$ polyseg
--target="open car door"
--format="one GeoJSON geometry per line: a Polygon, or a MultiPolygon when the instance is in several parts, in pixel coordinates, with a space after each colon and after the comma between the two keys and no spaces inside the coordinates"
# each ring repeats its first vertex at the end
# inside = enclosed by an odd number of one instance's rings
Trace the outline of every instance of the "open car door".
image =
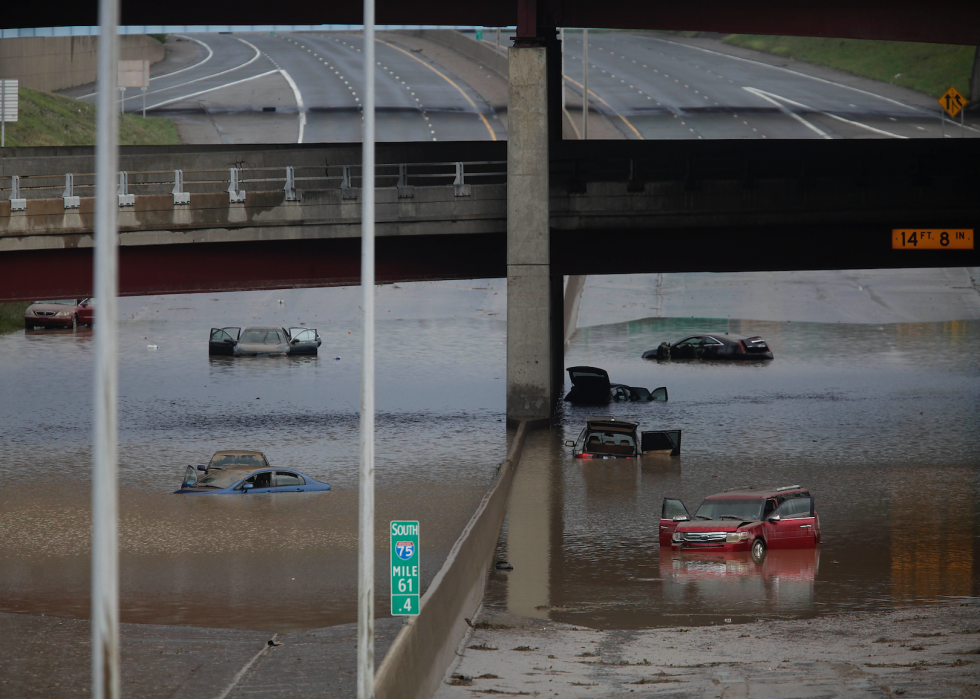
{"type": "Polygon", "coordinates": [[[659,430],[657,431],[646,431],[641,433],[641,454],[655,453],[668,454],[672,456],[680,455],[682,430],[659,430]]]}
{"type": "Polygon", "coordinates": [[[226,328],[211,328],[209,344],[209,355],[232,355],[240,334],[241,329],[237,327],[230,327],[226,328]]]}
{"type": "Polygon", "coordinates": [[[300,328],[289,328],[289,355],[316,355],[318,348],[322,342],[316,329],[298,327],[300,328]]]}
{"type": "Polygon", "coordinates": [[[691,518],[687,509],[680,499],[665,497],[663,501],[659,533],[659,542],[662,549],[671,545],[671,538],[679,523],[683,521],[689,521],[691,518]]]}

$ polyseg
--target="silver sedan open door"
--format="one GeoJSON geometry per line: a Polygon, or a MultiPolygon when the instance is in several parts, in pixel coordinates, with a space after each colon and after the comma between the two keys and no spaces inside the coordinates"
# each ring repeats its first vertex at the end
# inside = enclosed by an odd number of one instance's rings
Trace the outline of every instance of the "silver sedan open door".
{"type": "Polygon", "coordinates": [[[316,329],[310,328],[295,327],[288,329],[289,335],[289,355],[316,355],[319,347],[323,343],[316,329]]]}
{"type": "Polygon", "coordinates": [[[225,328],[211,328],[209,344],[209,355],[232,355],[234,352],[234,348],[239,338],[241,329],[238,327],[229,327],[225,328]]]}

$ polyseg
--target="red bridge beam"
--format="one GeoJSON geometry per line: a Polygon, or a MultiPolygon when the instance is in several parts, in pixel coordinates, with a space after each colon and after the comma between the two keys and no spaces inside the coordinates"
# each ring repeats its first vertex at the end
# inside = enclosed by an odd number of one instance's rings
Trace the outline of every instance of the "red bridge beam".
{"type": "MultiPolygon", "coordinates": [[[[360,283],[360,238],[328,239],[120,247],[120,295],[124,296],[352,285],[360,283]]],[[[446,279],[498,278],[506,275],[506,236],[502,234],[381,237],[376,242],[377,281],[384,283],[446,279]]],[[[83,297],[92,295],[92,249],[72,249],[7,252],[0,255],[0,301],[83,297]]]]}

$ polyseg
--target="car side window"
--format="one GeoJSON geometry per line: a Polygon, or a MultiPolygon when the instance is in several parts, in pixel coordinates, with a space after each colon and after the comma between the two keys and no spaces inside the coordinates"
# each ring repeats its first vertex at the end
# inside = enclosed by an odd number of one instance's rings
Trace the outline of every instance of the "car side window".
{"type": "Polygon", "coordinates": [[[299,475],[293,472],[282,471],[277,472],[276,481],[276,487],[299,486],[305,485],[305,479],[299,475]]]}
{"type": "Polygon", "coordinates": [[[676,516],[682,516],[686,517],[690,515],[681,501],[676,499],[665,498],[662,510],[662,519],[672,519],[676,516]]]}
{"type": "Polygon", "coordinates": [[[209,339],[213,342],[221,342],[226,340],[231,341],[232,339],[230,335],[224,331],[220,329],[213,329],[211,333],[211,338],[209,339]]]}
{"type": "Polygon", "coordinates": [[[812,509],[812,498],[804,497],[796,497],[787,500],[777,508],[774,514],[778,514],[783,519],[788,519],[806,517],[810,517],[812,509]]]}
{"type": "Polygon", "coordinates": [[[693,338],[689,338],[682,341],[676,346],[680,347],[699,346],[702,342],[702,338],[694,337],[693,338]]]}

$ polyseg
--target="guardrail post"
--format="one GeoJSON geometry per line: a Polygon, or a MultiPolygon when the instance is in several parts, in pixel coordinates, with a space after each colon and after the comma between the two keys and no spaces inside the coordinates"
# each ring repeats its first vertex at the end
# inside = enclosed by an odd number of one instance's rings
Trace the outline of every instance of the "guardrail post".
{"type": "Polygon", "coordinates": [[[117,195],[119,206],[135,206],[135,195],[128,193],[128,173],[125,171],[119,171],[119,183],[117,195]]]}
{"type": "Polygon", "coordinates": [[[464,166],[462,162],[456,162],[456,175],[454,183],[454,196],[458,197],[471,195],[471,186],[464,183],[464,166]]]}
{"type": "Polygon", "coordinates": [[[302,196],[302,191],[295,188],[295,181],[294,166],[286,166],[286,180],[284,188],[286,201],[300,201],[302,196]]]}
{"type": "Polygon", "coordinates": [[[246,198],[246,194],[244,190],[239,190],[239,168],[230,168],[230,183],[228,189],[230,203],[244,203],[246,198]]]}
{"type": "Polygon", "coordinates": [[[69,173],[66,173],[65,189],[62,197],[64,202],[64,209],[74,209],[80,207],[80,197],[73,194],[73,174],[69,173]]]}
{"type": "Polygon", "coordinates": [[[399,177],[397,185],[397,194],[398,198],[410,198],[414,197],[414,187],[408,184],[407,164],[399,164],[399,177]]]}
{"type": "Polygon", "coordinates": [[[358,195],[357,189],[353,188],[351,182],[351,177],[350,166],[343,166],[343,173],[341,185],[341,189],[342,199],[357,199],[358,195]]]}
{"type": "Polygon", "coordinates": [[[20,197],[19,176],[13,175],[11,178],[11,193],[9,199],[11,212],[16,211],[22,211],[26,210],[26,199],[20,197]]]}
{"type": "Polygon", "coordinates": [[[174,179],[175,183],[172,192],[174,205],[185,205],[190,203],[190,193],[183,191],[183,186],[184,186],[182,170],[174,170],[174,179]]]}

